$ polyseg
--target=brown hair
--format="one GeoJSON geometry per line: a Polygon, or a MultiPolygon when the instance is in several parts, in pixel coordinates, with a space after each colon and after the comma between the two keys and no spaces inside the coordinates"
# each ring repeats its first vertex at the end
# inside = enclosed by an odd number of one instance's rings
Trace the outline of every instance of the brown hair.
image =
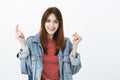
{"type": "Polygon", "coordinates": [[[56,45],[56,54],[57,56],[58,52],[60,49],[63,50],[65,46],[64,34],[63,27],[63,22],[62,15],[59,9],[55,7],[49,7],[44,13],[42,17],[41,24],[41,28],[40,35],[41,43],[45,54],[46,52],[47,54],[47,43],[48,39],[47,36],[47,32],[45,28],[45,24],[46,20],[51,13],[53,13],[56,17],[59,22],[58,30],[56,31],[53,37],[54,41],[55,39],[56,45]]]}

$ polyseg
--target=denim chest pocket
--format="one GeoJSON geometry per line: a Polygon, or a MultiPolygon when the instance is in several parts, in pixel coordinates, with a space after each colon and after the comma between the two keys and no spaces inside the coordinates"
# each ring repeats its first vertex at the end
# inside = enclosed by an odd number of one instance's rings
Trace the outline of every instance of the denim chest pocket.
{"type": "Polygon", "coordinates": [[[36,63],[38,56],[37,56],[33,54],[31,56],[32,66],[35,66],[36,64],[36,63]]]}
{"type": "Polygon", "coordinates": [[[63,63],[70,63],[69,55],[64,55],[63,58],[63,63]]]}
{"type": "Polygon", "coordinates": [[[38,68],[42,67],[42,57],[44,56],[39,56],[37,59],[36,64],[37,69],[38,68]]]}
{"type": "Polygon", "coordinates": [[[71,63],[69,57],[69,55],[64,55],[63,58],[63,72],[66,74],[71,74],[71,68],[70,67],[71,63]]]}
{"type": "Polygon", "coordinates": [[[36,66],[37,68],[42,66],[42,56],[34,55],[32,55],[32,66],[36,66]]]}
{"type": "Polygon", "coordinates": [[[42,50],[39,46],[38,48],[38,45],[33,45],[31,53],[32,61],[32,66],[40,67],[42,64],[41,60],[42,62],[42,55],[43,57],[42,50]]]}

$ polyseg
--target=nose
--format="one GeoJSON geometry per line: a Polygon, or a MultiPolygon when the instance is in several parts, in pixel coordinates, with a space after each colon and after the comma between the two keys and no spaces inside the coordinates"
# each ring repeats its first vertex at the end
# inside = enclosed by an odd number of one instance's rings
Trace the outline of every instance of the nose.
{"type": "Polygon", "coordinates": [[[54,27],[54,22],[51,22],[50,25],[50,27],[54,27]]]}

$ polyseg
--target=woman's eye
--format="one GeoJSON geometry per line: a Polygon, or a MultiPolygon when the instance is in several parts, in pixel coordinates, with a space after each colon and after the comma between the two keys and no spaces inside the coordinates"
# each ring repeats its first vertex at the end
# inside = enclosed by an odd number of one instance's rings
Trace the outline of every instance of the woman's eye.
{"type": "Polygon", "coordinates": [[[50,20],[46,20],[46,22],[50,22],[50,20]]]}
{"type": "Polygon", "coordinates": [[[53,21],[56,23],[58,23],[58,21],[53,21]]]}

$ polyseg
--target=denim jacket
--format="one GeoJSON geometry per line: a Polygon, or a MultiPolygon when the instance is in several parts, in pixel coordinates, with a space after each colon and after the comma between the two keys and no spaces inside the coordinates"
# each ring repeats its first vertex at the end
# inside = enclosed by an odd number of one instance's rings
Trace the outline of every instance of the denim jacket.
{"type": "MultiPolygon", "coordinates": [[[[34,36],[31,36],[27,38],[26,43],[26,47],[25,51],[20,50],[17,55],[17,56],[20,60],[21,66],[21,73],[23,74],[27,74],[28,76],[28,80],[41,80],[42,71],[43,69],[43,65],[42,61],[44,54],[42,46],[40,41],[40,37],[39,33],[34,36]]],[[[65,46],[64,50],[59,50],[58,56],[59,62],[60,76],[60,80],[73,80],[72,75],[77,73],[80,70],[81,66],[80,58],[80,54],[78,52],[76,57],[75,59],[72,55],[72,43],[71,43],[69,38],[65,38],[66,45],[65,46]]]]}

